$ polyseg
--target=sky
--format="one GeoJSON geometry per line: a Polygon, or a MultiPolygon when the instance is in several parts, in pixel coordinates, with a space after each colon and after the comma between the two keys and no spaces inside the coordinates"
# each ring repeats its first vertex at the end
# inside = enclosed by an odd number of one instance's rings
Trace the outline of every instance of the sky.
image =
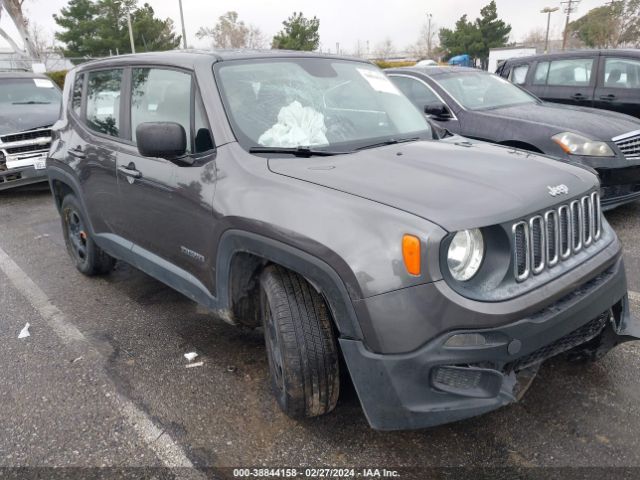
{"type": "MultiPolygon", "coordinates": [[[[269,39],[281,29],[283,20],[295,11],[301,11],[308,17],[317,16],[320,21],[321,50],[335,52],[338,41],[342,52],[354,52],[359,41],[363,52],[368,40],[371,51],[386,38],[390,38],[397,50],[404,50],[407,46],[416,42],[427,19],[427,13],[432,14],[432,28],[452,28],[459,17],[466,13],[472,20],[479,16],[480,9],[490,0],[450,0],[446,1],[412,0],[378,1],[360,0],[182,0],[189,47],[208,47],[207,41],[196,39],[195,34],[200,26],[214,26],[219,16],[230,10],[237,11],[241,20],[248,24],[255,24],[269,39]]],[[[496,0],[500,17],[512,26],[511,41],[521,41],[532,29],[546,29],[546,14],[539,13],[542,8],[560,6],[560,0],[496,0]]],[[[52,38],[57,26],[51,16],[67,4],[67,0],[26,0],[24,6],[28,19],[40,26],[46,35],[52,38]]],[[[178,0],[145,0],[152,6],[159,17],[173,19],[179,32],[180,24],[178,0]]],[[[560,38],[564,27],[564,14],[559,11],[551,15],[551,38],[560,38]]],[[[581,0],[573,18],[577,18],[595,7],[605,4],[606,0],[581,0]]],[[[18,37],[5,12],[0,21],[0,27],[4,27],[13,38],[18,37]]],[[[0,48],[9,46],[0,39],[0,48]]]]}

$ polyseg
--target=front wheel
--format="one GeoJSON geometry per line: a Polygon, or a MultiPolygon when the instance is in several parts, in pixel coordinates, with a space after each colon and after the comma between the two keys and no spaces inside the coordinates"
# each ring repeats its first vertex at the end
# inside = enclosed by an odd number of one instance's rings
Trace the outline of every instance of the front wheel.
{"type": "Polygon", "coordinates": [[[116,260],[100,249],[90,235],[84,215],[77,199],[72,195],[66,195],[63,200],[61,209],[62,213],[62,225],[65,242],[68,252],[74,262],[77,269],[84,274],[90,276],[108,273],[112,270],[116,260]]]}
{"type": "Polygon", "coordinates": [[[315,417],[330,412],[335,407],[339,393],[339,367],[337,347],[328,310],[323,298],[304,278],[297,274],[281,267],[273,265],[266,268],[260,278],[261,292],[261,306],[266,346],[273,390],[279,405],[286,414],[293,418],[315,417]]]}

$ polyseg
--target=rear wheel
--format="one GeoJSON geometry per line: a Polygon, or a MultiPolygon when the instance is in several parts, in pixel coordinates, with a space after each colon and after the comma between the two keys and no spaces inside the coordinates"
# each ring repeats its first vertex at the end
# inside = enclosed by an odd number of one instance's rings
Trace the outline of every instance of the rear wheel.
{"type": "Polygon", "coordinates": [[[64,237],[67,249],[70,256],[74,262],[77,269],[84,274],[90,276],[108,273],[112,270],[115,264],[115,259],[110,256],[100,249],[90,236],[85,217],[75,196],[70,194],[64,197],[61,208],[62,212],[62,225],[64,237]]]}
{"type": "Polygon", "coordinates": [[[279,405],[286,414],[294,418],[315,417],[329,412],[335,407],[339,392],[339,372],[338,351],[327,307],[323,299],[304,278],[295,273],[278,266],[269,266],[260,277],[261,293],[261,306],[266,346],[273,390],[279,405]]]}

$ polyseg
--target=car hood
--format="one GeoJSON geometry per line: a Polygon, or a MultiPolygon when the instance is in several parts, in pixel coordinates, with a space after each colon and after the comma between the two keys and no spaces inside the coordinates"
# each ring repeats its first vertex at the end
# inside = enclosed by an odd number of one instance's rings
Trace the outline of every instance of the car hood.
{"type": "Polygon", "coordinates": [[[1,107],[2,111],[0,114],[0,135],[16,133],[51,125],[58,119],[60,111],[60,103],[51,104],[25,105],[10,105],[8,109],[4,105],[1,107]]]}
{"type": "Polygon", "coordinates": [[[640,122],[633,117],[611,111],[545,102],[538,104],[519,105],[495,109],[485,112],[489,115],[504,119],[511,119],[519,121],[545,125],[552,128],[557,133],[568,131],[585,134],[591,139],[608,141],[621,134],[640,129],[640,122]]]}
{"type": "Polygon", "coordinates": [[[269,158],[269,167],[272,172],[337,190],[391,206],[424,218],[450,231],[492,225],[516,219],[557,204],[597,186],[598,178],[587,170],[535,154],[480,142],[473,142],[457,136],[441,141],[422,141],[361,151],[357,153],[321,158],[269,158]],[[567,197],[551,197],[548,187],[565,184],[570,192],[567,197]]]}

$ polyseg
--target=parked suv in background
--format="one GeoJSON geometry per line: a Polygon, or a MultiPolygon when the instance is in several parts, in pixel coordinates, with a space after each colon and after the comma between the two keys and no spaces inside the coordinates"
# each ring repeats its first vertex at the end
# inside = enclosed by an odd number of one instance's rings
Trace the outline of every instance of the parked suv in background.
{"type": "Polygon", "coordinates": [[[27,72],[0,72],[0,190],[40,182],[48,180],[44,171],[46,158],[51,142],[51,127],[60,114],[61,94],[56,85],[46,76],[27,72]]]}
{"type": "Polygon", "coordinates": [[[449,422],[497,409],[521,396],[543,359],[568,351],[574,356],[595,359],[619,343],[640,336],[639,326],[629,315],[626,279],[619,240],[601,214],[597,177],[588,170],[532,154],[453,136],[439,141],[424,117],[378,68],[362,60],[274,50],[267,52],[172,52],[115,57],[78,66],[67,77],[62,118],[56,123],[47,168],[69,255],[81,273],[91,275],[109,273],[116,259],[128,262],[198,302],[229,323],[263,328],[272,387],[280,407],[292,417],[312,417],[332,411],[339,396],[341,355],[371,425],[379,429],[417,428],[449,422]]]}
{"type": "Polygon", "coordinates": [[[620,112],[640,118],[640,50],[610,49],[612,50],[587,50],[558,53],[510,59],[499,66],[496,73],[529,91],[543,100],[574,105],[592,107],[620,112]]]}

